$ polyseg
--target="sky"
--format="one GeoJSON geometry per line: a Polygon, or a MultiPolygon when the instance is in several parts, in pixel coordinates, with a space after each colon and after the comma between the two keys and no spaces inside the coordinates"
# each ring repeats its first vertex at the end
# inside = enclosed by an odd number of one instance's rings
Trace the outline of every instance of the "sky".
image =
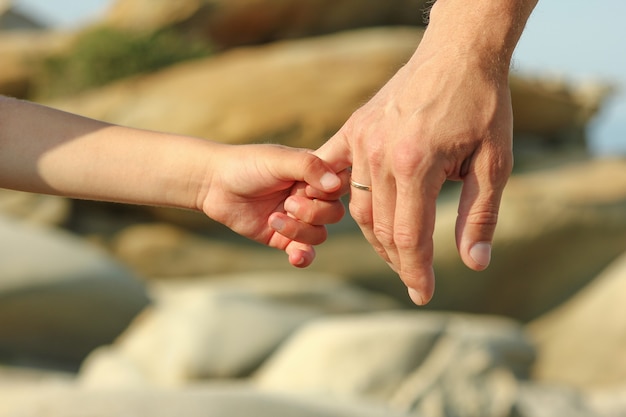
{"type": "Polygon", "coordinates": [[[626,155],[626,25],[623,20],[626,15],[626,0],[604,0],[600,1],[576,0],[540,0],[533,12],[514,54],[514,69],[520,73],[556,75],[564,77],[574,83],[590,81],[607,81],[616,85],[619,90],[592,124],[590,130],[592,151],[599,154],[617,154],[626,155]]]}
{"type": "Polygon", "coordinates": [[[13,4],[22,10],[27,10],[32,13],[42,21],[56,27],[76,27],[84,24],[104,12],[114,2],[111,0],[13,0],[13,4]]]}
{"type": "MultiPolygon", "coordinates": [[[[605,0],[594,2],[586,0],[540,0],[528,23],[514,55],[514,71],[533,76],[543,75],[564,77],[572,83],[592,81],[608,81],[622,88],[608,103],[591,126],[590,133],[592,138],[590,146],[596,154],[626,154],[626,25],[623,21],[626,14],[626,0],[605,0]]],[[[56,27],[79,27],[103,13],[111,4],[113,0],[13,0],[16,6],[33,12],[42,20],[56,27]]]]}

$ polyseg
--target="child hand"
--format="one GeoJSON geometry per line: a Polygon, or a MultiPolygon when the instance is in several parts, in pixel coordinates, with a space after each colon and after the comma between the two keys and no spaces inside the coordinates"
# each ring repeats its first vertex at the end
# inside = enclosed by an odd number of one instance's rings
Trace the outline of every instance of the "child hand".
{"type": "Polygon", "coordinates": [[[202,210],[211,218],[222,223],[243,236],[286,252],[292,265],[299,267],[305,267],[311,264],[315,256],[313,246],[324,242],[327,236],[325,225],[338,222],[346,212],[339,198],[347,189],[347,180],[338,176],[320,159],[308,151],[275,145],[241,145],[235,146],[223,145],[212,161],[206,189],[202,201],[202,210]],[[320,191],[325,199],[311,199],[306,192],[307,186],[320,191]]]}

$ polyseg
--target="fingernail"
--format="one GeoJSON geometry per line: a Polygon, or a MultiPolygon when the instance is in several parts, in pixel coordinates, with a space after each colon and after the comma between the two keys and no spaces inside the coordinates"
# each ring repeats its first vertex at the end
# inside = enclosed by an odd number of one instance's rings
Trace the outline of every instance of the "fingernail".
{"type": "Polygon", "coordinates": [[[299,204],[297,202],[290,198],[289,198],[285,200],[284,205],[284,210],[289,213],[294,214],[296,213],[299,208],[299,204]]]}
{"type": "Polygon", "coordinates": [[[284,228],[285,224],[284,220],[280,218],[276,217],[271,220],[270,224],[273,229],[279,232],[284,228]]]}
{"type": "Polygon", "coordinates": [[[408,292],[409,296],[413,303],[419,306],[421,306],[425,304],[424,300],[421,294],[416,290],[412,288],[408,288],[408,292]]]}
{"type": "Polygon", "coordinates": [[[301,255],[300,255],[298,259],[294,264],[294,266],[300,266],[304,264],[305,262],[305,257],[301,255]]]}
{"type": "Polygon", "coordinates": [[[470,257],[479,265],[485,267],[489,265],[491,258],[491,244],[488,242],[478,242],[472,246],[469,252],[470,257]]]}
{"type": "Polygon", "coordinates": [[[333,190],[337,188],[340,184],[340,180],[338,176],[336,174],[329,172],[327,172],[321,177],[320,182],[324,190],[333,190]]]}

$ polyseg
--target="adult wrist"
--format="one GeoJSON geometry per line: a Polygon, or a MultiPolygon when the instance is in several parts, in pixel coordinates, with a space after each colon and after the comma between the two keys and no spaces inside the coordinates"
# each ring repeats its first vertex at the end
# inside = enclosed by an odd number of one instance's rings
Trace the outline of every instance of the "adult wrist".
{"type": "Polygon", "coordinates": [[[469,2],[465,0],[437,0],[431,8],[429,24],[422,42],[434,39],[440,48],[443,44],[452,53],[462,59],[475,59],[477,64],[483,66],[486,71],[490,71],[495,75],[507,75],[514,50],[521,35],[527,20],[538,0],[508,0],[504,1],[484,0],[476,0],[469,2]]]}

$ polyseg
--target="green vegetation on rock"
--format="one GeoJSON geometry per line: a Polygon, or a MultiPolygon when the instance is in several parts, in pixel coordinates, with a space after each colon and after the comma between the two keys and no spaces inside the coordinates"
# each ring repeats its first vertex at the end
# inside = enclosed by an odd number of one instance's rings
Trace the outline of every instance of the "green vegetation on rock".
{"type": "Polygon", "coordinates": [[[208,56],[213,48],[205,41],[190,39],[171,29],[165,29],[150,33],[138,33],[103,27],[88,30],[79,37],[73,48],[65,54],[50,57],[43,62],[39,79],[36,88],[36,96],[47,98],[70,95],[123,78],[139,74],[152,72],[182,61],[208,56]]]}

